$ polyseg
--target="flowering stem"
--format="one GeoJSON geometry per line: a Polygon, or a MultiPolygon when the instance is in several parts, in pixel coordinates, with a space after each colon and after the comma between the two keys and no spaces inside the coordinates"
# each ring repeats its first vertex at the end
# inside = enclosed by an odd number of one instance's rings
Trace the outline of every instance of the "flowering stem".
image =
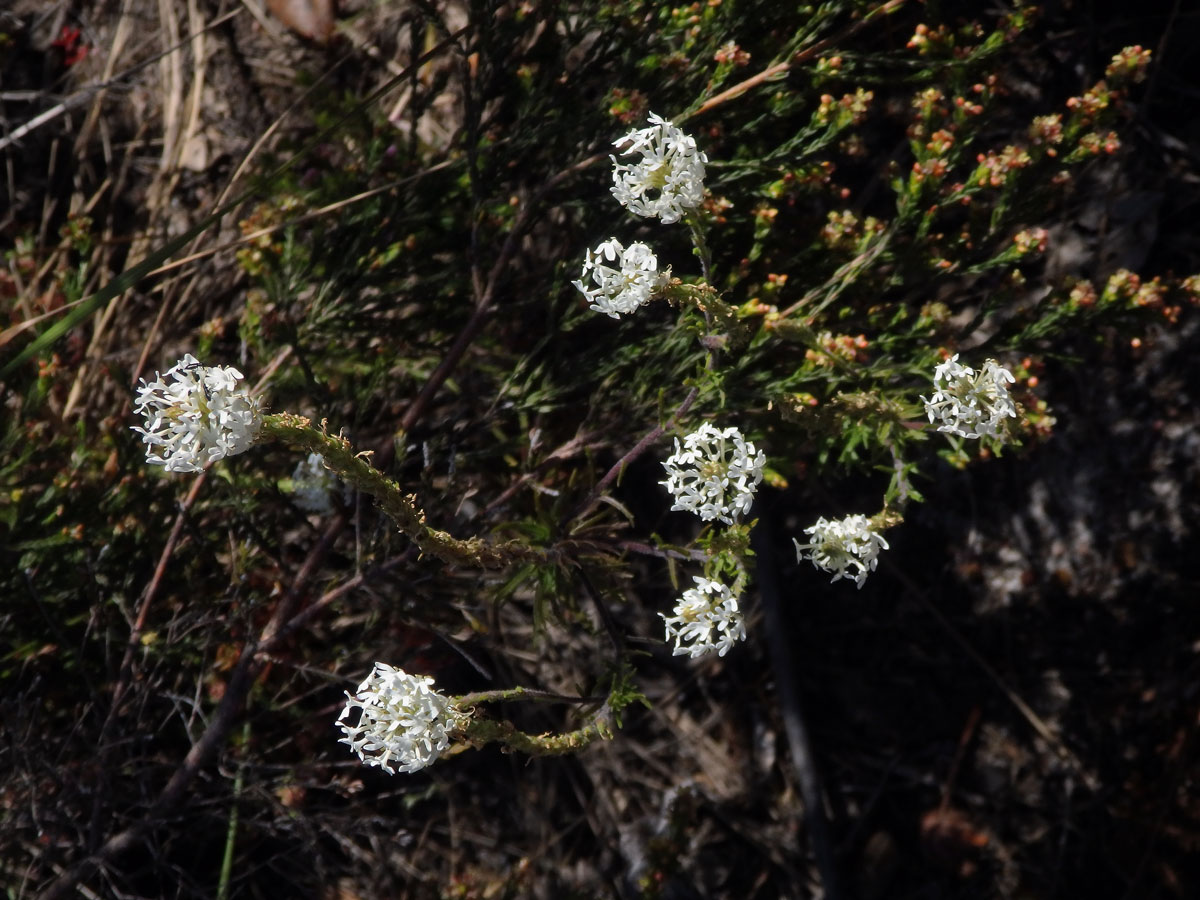
{"type": "MultiPolygon", "coordinates": [[[[713,332],[724,331],[725,342],[740,347],[749,340],[749,332],[740,319],[735,308],[724,301],[717,290],[708,284],[685,284],[674,278],[669,284],[659,290],[658,295],[665,297],[671,304],[690,304],[705,316],[706,323],[711,337],[719,337],[713,332]]],[[[707,345],[710,350],[715,348],[707,345]]]]}
{"type": "Polygon", "coordinates": [[[539,735],[532,735],[519,730],[509,722],[471,717],[462,728],[459,736],[478,747],[494,742],[499,742],[509,749],[526,753],[532,756],[562,755],[580,750],[599,739],[611,739],[612,733],[608,713],[609,708],[606,702],[588,724],[576,730],[560,734],[547,733],[539,735]]]}
{"type": "Polygon", "coordinates": [[[427,525],[424,512],[417,506],[415,495],[403,493],[398,484],[370,464],[367,453],[356,453],[346,439],[314,428],[308,419],[287,412],[264,417],[261,435],[294,448],[320,454],[330,469],[359,490],[373,496],[387,515],[422,551],[449,563],[469,565],[484,568],[502,568],[514,562],[546,562],[550,552],[515,542],[491,544],[479,538],[459,539],[427,525]]]}

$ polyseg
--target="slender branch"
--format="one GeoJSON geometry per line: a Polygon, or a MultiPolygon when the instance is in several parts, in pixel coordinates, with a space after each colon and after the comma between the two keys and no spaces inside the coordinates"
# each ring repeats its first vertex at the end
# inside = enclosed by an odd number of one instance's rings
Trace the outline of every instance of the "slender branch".
{"type": "Polygon", "coordinates": [[[401,554],[359,573],[326,593],[297,613],[278,632],[279,640],[285,639],[308,623],[319,613],[337,600],[375,578],[384,574],[411,560],[417,554],[417,548],[411,546],[401,554]]]}
{"type": "Polygon", "coordinates": [[[476,746],[481,746],[495,742],[503,743],[507,748],[535,756],[562,755],[580,750],[599,739],[611,739],[612,731],[609,721],[609,708],[607,702],[587,725],[573,731],[560,734],[546,733],[539,735],[532,735],[518,730],[511,722],[471,717],[464,727],[463,739],[476,746]]]}
{"type": "Polygon", "coordinates": [[[875,17],[882,14],[889,14],[901,7],[906,0],[888,0],[839,33],[816,43],[796,53],[791,59],[775,64],[706,101],[692,113],[678,121],[703,114],[738,97],[752,89],[773,79],[787,72],[791,66],[808,60],[852,36],[868,24],[875,17]]]}
{"type": "Polygon", "coordinates": [[[119,670],[118,680],[114,688],[110,710],[102,727],[98,745],[104,747],[106,734],[120,704],[132,673],[132,662],[147,620],[149,609],[157,593],[170,561],[179,542],[185,521],[206,481],[207,474],[206,470],[195,478],[180,507],[170,534],[164,546],[152,578],[144,592],[119,670]]]}
{"type": "Polygon", "coordinates": [[[675,559],[696,562],[702,562],[707,558],[707,554],[701,550],[682,551],[675,549],[667,549],[654,547],[644,543],[630,540],[622,540],[617,545],[623,550],[644,555],[667,559],[675,559]]]}
{"type": "Polygon", "coordinates": [[[583,566],[579,567],[577,573],[585,588],[603,624],[613,646],[614,656],[619,665],[624,653],[625,637],[611,611],[600,593],[595,587],[583,566]]]}
{"type": "Polygon", "coordinates": [[[567,459],[600,444],[593,443],[600,432],[584,432],[577,435],[554,450],[538,463],[533,470],[523,474],[484,508],[483,512],[485,516],[501,506],[509,500],[523,487],[557,461],[567,459]]]}
{"type": "Polygon", "coordinates": [[[861,253],[838,268],[830,278],[808,292],[799,300],[778,314],[778,319],[784,320],[801,310],[805,310],[805,315],[814,316],[835,301],[846,288],[853,284],[866,269],[889,245],[896,232],[894,225],[875,240],[861,253]],[[807,309],[808,305],[824,292],[825,296],[819,305],[812,309],[807,309]]]}
{"type": "Polygon", "coordinates": [[[320,454],[329,468],[359,490],[374,497],[387,515],[423,552],[433,555],[448,563],[485,568],[502,568],[515,562],[545,562],[554,552],[513,541],[493,545],[479,538],[459,539],[427,525],[424,512],[417,506],[415,495],[405,495],[397,483],[372,466],[365,453],[356,453],[346,439],[315,429],[306,418],[287,413],[265,416],[262,435],[304,451],[320,454]]]}
{"type": "MultiPolygon", "coordinates": [[[[549,192],[571,176],[607,158],[603,153],[587,158],[559,172],[545,183],[521,208],[488,275],[486,287],[477,298],[474,312],[435,370],[430,375],[418,395],[401,418],[400,431],[409,432],[424,414],[434,396],[447,379],[483,326],[492,308],[501,276],[507,267],[517,247],[517,243],[531,223],[540,203],[549,192]]],[[[390,444],[380,454],[380,467],[385,468],[393,452],[390,444]]]]}
{"type": "MultiPolygon", "coordinates": [[[[119,715],[120,707],[132,678],[134,657],[141,640],[149,610],[161,584],[169,563],[179,542],[187,516],[198,497],[206,481],[207,474],[207,469],[195,478],[180,508],[151,580],[145,590],[122,658],[108,711],[96,742],[100,756],[102,769],[107,769],[103,762],[109,758],[108,735],[119,715]]],[[[101,791],[96,791],[89,830],[93,842],[96,837],[99,821],[101,791]]]]}

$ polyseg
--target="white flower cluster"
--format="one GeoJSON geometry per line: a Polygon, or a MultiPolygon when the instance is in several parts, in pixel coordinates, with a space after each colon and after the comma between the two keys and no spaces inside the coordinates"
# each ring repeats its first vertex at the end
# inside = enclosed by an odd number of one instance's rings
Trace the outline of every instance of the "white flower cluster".
{"type": "Polygon", "coordinates": [[[637,162],[625,163],[612,156],[614,165],[612,193],[621,204],[639,216],[659,218],[665,224],[675,223],[688,211],[699,206],[703,198],[703,184],[707,157],[697,149],[695,140],[670,122],[650,112],[650,126],[633,131],[614,143],[624,157],[639,156],[637,162]]]}
{"type": "Polygon", "coordinates": [[[693,659],[714,651],[723,657],[736,642],[746,638],[744,622],[737,600],[729,588],[720,582],[697,576],[693,579],[697,587],[685,591],[675,607],[673,617],[661,613],[666,629],[665,641],[675,641],[674,655],[686,654],[693,659]]]}
{"type": "Polygon", "coordinates": [[[604,313],[613,318],[633,312],[649,301],[654,291],[666,284],[670,275],[669,266],[665,273],[657,272],[657,258],[645,243],[636,242],[625,248],[616,238],[612,238],[586,253],[581,278],[573,283],[587,298],[590,309],[604,313]],[[589,277],[596,287],[587,287],[589,277]],[[618,263],[614,266],[605,264],[605,260],[618,263]]]}
{"type": "Polygon", "coordinates": [[[1004,418],[1016,418],[1016,408],[1005,385],[1016,382],[1013,375],[994,360],[988,359],[979,372],[958,363],[958,353],[949,359],[936,367],[933,378],[935,390],[931,398],[923,398],[930,423],[939,422],[938,431],[955,434],[965,438],[998,437],[1000,424],[1004,418]]]}
{"type": "Polygon", "coordinates": [[[325,465],[322,455],[314,452],[309,454],[307,458],[298,463],[292,475],[292,490],[296,504],[304,511],[322,515],[330,514],[333,509],[331,495],[338,483],[338,479],[325,465]]]}
{"type": "Polygon", "coordinates": [[[449,698],[432,688],[433,680],[430,676],[416,676],[376,661],[373,671],[359,686],[354,696],[347,692],[348,703],[336,721],[347,737],[338,742],[348,744],[365,765],[379,767],[390,774],[415,772],[435,762],[449,745],[449,735],[456,723],[458,712],[449,698]],[[360,712],[356,724],[351,724],[347,719],[356,707],[360,712]]]}
{"type": "Polygon", "coordinates": [[[142,434],[148,463],[163,466],[170,472],[200,472],[206,463],[246,451],[258,435],[262,422],[259,402],[237,385],[244,376],[234,367],[204,366],[189,354],[172,368],[149,383],[142,379],[134,404],[135,412],[145,417],[145,427],[132,426],[134,430],[142,434]]]}
{"type": "MultiPolygon", "coordinates": [[[[658,217],[665,224],[673,223],[702,203],[706,156],[698,150],[694,139],[669,122],[651,112],[648,127],[634,130],[613,144],[620,147],[622,156],[638,157],[637,161],[621,162],[614,156],[612,193],[621,204],[639,216],[658,217]]],[[[668,283],[671,267],[659,274],[655,253],[646,245],[637,241],[625,248],[616,238],[611,238],[587,253],[580,279],[573,282],[589,301],[589,308],[615,318],[635,311],[650,300],[654,292],[668,283]]]]}
{"type": "Polygon", "coordinates": [[[679,439],[675,438],[675,453],[662,463],[669,477],[662,483],[676,499],[671,509],[695,512],[704,522],[716,519],[732,525],[734,517],[748,512],[758,485],[762,480],[765,454],[744,438],[738,427],[729,427],[721,430],[706,422],[696,431],[686,436],[681,447],[679,439]]]}
{"type": "Polygon", "coordinates": [[[834,521],[821,517],[815,525],[805,529],[812,543],[802,545],[794,538],[798,563],[807,557],[816,567],[832,573],[834,582],[842,578],[851,578],[861,588],[869,573],[877,568],[879,551],[889,546],[883,537],[870,527],[870,520],[859,513],[834,521]]]}

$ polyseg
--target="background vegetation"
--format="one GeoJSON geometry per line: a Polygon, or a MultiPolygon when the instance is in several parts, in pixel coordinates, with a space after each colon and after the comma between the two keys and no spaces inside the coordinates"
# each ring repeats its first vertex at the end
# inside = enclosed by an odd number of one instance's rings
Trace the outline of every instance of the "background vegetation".
{"type": "MultiPolygon", "coordinates": [[[[774,3],[345,3],[322,25],[321,5],[132,0],[101,6],[20,1],[0,15],[2,422],[0,429],[0,879],[11,897],[62,896],[75,881],[93,897],[1190,897],[1200,890],[1200,810],[1194,772],[1198,659],[1196,374],[1196,85],[1184,76],[1199,20],[1179,5],[864,2],[774,3]],[[289,491],[296,455],[268,445],[192,478],[146,467],[130,410],[132,387],[185,354],[243,370],[272,408],[326,421],[414,495],[437,528],[549,549],[550,562],[487,571],[422,557],[364,497],[326,516],[306,515],[289,491]],[[627,666],[647,702],[629,707],[613,740],[548,760],[468,749],[413,777],[366,770],[336,740],[336,712],[376,659],[431,676],[452,694],[517,686],[590,695],[627,666]],[[671,436],[706,420],[739,425],[769,456],[770,477],[757,502],[748,640],[721,660],[671,657],[659,618],[699,570],[697,527],[657,485],[671,436]],[[618,322],[588,311],[574,287],[585,250],[610,236],[646,240],[685,282],[701,277],[687,228],[635,220],[608,195],[611,144],[653,111],[680,122],[710,157],[703,225],[714,285],[738,315],[710,329],[697,312],[658,302],[618,322]],[[933,365],[951,352],[1010,365],[1023,415],[1010,444],[959,445],[919,427],[933,365]],[[820,516],[878,512],[885,502],[900,518],[881,566],[861,592],[796,563],[790,540],[820,516]]],[[[501,713],[533,733],[577,727],[575,708],[507,703],[501,713]]]]}

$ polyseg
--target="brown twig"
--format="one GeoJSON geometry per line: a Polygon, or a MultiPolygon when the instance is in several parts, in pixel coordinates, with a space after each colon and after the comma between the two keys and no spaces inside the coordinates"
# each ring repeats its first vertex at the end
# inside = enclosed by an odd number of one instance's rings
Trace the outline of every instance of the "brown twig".
{"type": "Polygon", "coordinates": [[[626,466],[637,458],[651,446],[689,410],[699,395],[699,388],[693,387],[678,408],[664,424],[656,426],[640,439],[637,444],[619,459],[597,483],[576,510],[560,522],[560,529],[564,529],[567,523],[585,514],[598,503],[603,493],[624,470],[626,466]]]}
{"type": "Polygon", "coordinates": [[[122,661],[117,682],[114,688],[112,704],[101,731],[100,746],[104,745],[104,735],[116,714],[131,674],[132,660],[144,629],[150,607],[160,587],[170,561],[178,545],[186,519],[206,481],[207,469],[195,478],[180,507],[170,534],[164,546],[154,573],[143,594],[122,661]]]}
{"type": "Polygon", "coordinates": [[[393,570],[402,564],[409,562],[416,556],[417,549],[411,545],[405,552],[356,575],[334,588],[330,590],[298,612],[284,625],[278,631],[279,639],[283,640],[303,627],[331,604],[375,578],[393,570]]]}
{"type": "Polygon", "coordinates": [[[825,810],[824,794],[798,688],[799,680],[793,655],[794,651],[787,638],[782,605],[778,565],[774,558],[769,517],[763,516],[751,536],[757,562],[757,579],[766,628],[771,664],[793,772],[803,800],[803,815],[810,847],[820,873],[823,896],[829,900],[839,900],[842,896],[839,873],[825,810]]]}
{"type": "Polygon", "coordinates": [[[569,458],[592,446],[600,446],[591,443],[597,435],[594,431],[578,434],[557,448],[539,462],[533,470],[524,473],[498,496],[487,504],[483,511],[485,516],[508,501],[523,487],[556,461],[569,458]]]}

